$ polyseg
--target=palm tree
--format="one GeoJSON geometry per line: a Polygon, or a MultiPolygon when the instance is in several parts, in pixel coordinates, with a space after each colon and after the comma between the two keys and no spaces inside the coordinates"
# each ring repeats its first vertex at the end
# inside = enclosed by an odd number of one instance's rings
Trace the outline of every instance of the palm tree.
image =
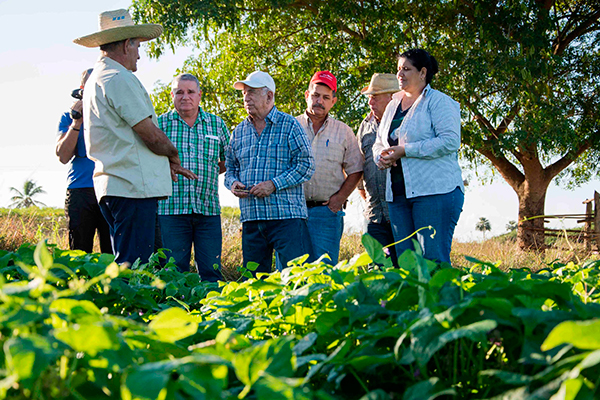
{"type": "Polygon", "coordinates": [[[485,242],[485,232],[491,230],[491,225],[488,219],[484,217],[480,217],[480,218],[476,225],[476,230],[481,231],[483,235],[483,239],[485,242]]]}
{"type": "Polygon", "coordinates": [[[34,200],[34,196],[41,194],[46,192],[32,180],[26,180],[23,185],[23,189],[22,192],[12,186],[9,191],[17,193],[10,199],[14,202],[8,207],[19,208],[26,208],[32,206],[44,206],[46,205],[38,200],[34,200]]]}
{"type": "Polygon", "coordinates": [[[518,229],[518,226],[517,221],[513,220],[510,220],[506,225],[506,229],[508,232],[512,232],[518,229]]]}

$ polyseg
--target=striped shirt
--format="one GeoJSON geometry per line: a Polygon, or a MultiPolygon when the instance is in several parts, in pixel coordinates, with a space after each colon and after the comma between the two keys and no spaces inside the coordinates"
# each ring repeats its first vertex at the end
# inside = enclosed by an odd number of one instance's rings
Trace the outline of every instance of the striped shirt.
{"type": "MultiPolygon", "coordinates": [[[[461,141],[460,129],[461,125],[459,104],[444,93],[433,89],[428,84],[410,109],[399,128],[393,131],[392,136],[398,139],[400,144],[404,144],[406,156],[400,159],[404,178],[407,198],[430,195],[450,193],[458,187],[464,192],[464,187],[457,154],[461,141]]],[[[393,95],[392,100],[387,106],[378,129],[377,139],[373,147],[373,156],[377,162],[383,150],[389,147],[388,140],[388,132],[395,113],[403,97],[403,91],[393,95]]],[[[390,169],[387,169],[386,199],[389,203],[393,200],[390,169]]]]}
{"type": "Polygon", "coordinates": [[[302,183],[310,179],[315,169],[309,141],[304,131],[294,117],[280,111],[274,106],[266,117],[266,126],[259,136],[249,116],[234,129],[226,158],[225,185],[229,190],[235,181],[241,182],[248,189],[261,182],[271,180],[277,189],[269,196],[261,198],[250,195],[245,198],[240,198],[241,222],[257,220],[274,220],[298,218],[307,219],[307,212],[302,183]]]}
{"type": "Polygon", "coordinates": [[[356,138],[351,128],[344,123],[328,116],[317,133],[314,132],[312,122],[306,113],[297,117],[311,143],[316,165],[316,170],[310,181],[304,184],[306,200],[321,201],[326,201],[341,188],[346,179],[347,175],[363,171],[363,157],[359,149],[356,138]]]}
{"type": "Polygon", "coordinates": [[[372,223],[384,223],[390,221],[387,203],[385,200],[386,182],[386,171],[380,170],[374,162],[372,149],[376,139],[378,126],[379,124],[372,113],[364,119],[359,128],[357,136],[359,147],[365,158],[364,167],[364,173],[359,189],[362,185],[366,192],[366,205],[364,213],[365,217],[372,223]]]}
{"type": "Polygon", "coordinates": [[[218,191],[219,161],[225,161],[225,152],[230,140],[229,133],[222,119],[199,108],[198,118],[191,128],[179,115],[176,110],[161,115],[158,119],[159,126],[170,139],[179,151],[182,166],[198,175],[199,180],[191,180],[180,176],[177,182],[172,182],[173,188],[173,195],[165,200],[159,201],[158,209],[159,215],[177,215],[186,214],[219,215],[220,209],[218,191]]]}

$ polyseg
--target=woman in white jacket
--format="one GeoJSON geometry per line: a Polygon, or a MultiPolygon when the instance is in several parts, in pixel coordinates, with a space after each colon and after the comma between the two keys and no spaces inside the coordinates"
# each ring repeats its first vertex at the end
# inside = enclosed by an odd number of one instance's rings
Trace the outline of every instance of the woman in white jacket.
{"type": "MultiPolygon", "coordinates": [[[[452,237],[464,203],[464,187],[457,152],[460,146],[460,105],[448,96],[430,87],[429,83],[438,70],[438,62],[423,49],[411,49],[399,55],[397,76],[401,90],[388,105],[379,126],[377,139],[373,147],[374,158],[381,169],[387,169],[386,194],[395,241],[400,241],[421,228],[431,226],[434,231],[422,230],[416,235],[427,259],[449,263],[452,237]]],[[[404,240],[396,245],[397,254],[402,254],[404,250],[412,248],[412,240],[404,240]]]]}

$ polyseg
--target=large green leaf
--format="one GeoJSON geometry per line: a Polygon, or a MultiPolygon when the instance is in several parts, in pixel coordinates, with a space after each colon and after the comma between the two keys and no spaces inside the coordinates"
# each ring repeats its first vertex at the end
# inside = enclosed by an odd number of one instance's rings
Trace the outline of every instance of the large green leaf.
{"type": "Polygon", "coordinates": [[[63,328],[55,329],[54,336],[59,340],[67,344],[76,351],[86,353],[93,357],[100,352],[104,350],[118,350],[121,344],[113,327],[100,322],[93,322],[89,323],[79,323],[63,328]]]}
{"type": "Polygon", "coordinates": [[[198,329],[198,322],[184,310],[180,308],[170,308],[161,312],[150,322],[149,326],[158,336],[161,340],[172,343],[195,334],[198,329]]]}
{"type": "Polygon", "coordinates": [[[444,332],[426,344],[419,341],[415,341],[413,351],[415,357],[421,366],[425,366],[427,363],[436,352],[448,343],[460,338],[467,338],[473,341],[478,342],[485,341],[488,332],[497,327],[497,322],[493,320],[485,320],[483,321],[479,321],[469,325],[444,332]]]}
{"type": "Polygon", "coordinates": [[[588,350],[595,350],[600,349],[600,318],[588,321],[566,321],[561,323],[554,328],[543,343],[541,348],[545,351],[562,344],[568,343],[578,348],[588,350]]]}
{"type": "Polygon", "coordinates": [[[43,371],[53,364],[62,352],[62,349],[50,342],[49,339],[40,335],[31,335],[27,337],[14,337],[7,340],[4,345],[6,365],[6,375],[9,376],[14,374],[25,387],[30,388],[35,380],[39,378],[43,371]]]}

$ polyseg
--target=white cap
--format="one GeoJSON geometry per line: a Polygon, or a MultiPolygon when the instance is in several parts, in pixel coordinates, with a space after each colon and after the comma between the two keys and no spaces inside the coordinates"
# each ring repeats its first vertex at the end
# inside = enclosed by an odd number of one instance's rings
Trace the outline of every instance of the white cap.
{"type": "Polygon", "coordinates": [[[275,83],[272,77],[268,73],[260,71],[256,71],[247,76],[246,80],[238,81],[234,83],[233,87],[238,90],[243,90],[244,85],[248,86],[252,88],[257,88],[266,87],[275,94],[275,83]]]}

